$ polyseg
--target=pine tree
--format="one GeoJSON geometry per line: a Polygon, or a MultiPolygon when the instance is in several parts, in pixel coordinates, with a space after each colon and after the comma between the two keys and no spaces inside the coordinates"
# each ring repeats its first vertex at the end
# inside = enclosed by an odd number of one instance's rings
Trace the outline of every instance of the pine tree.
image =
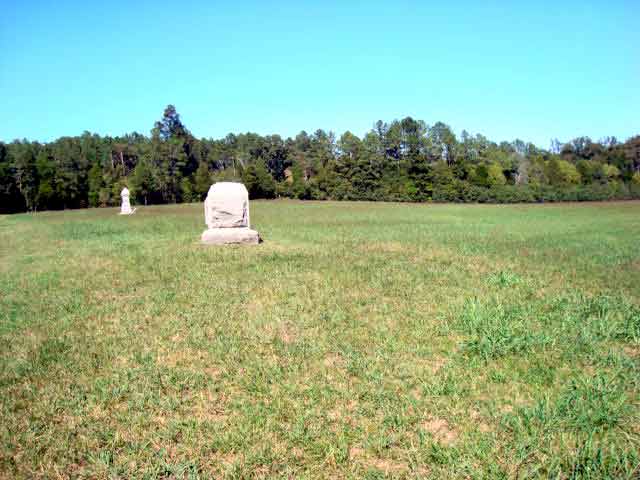
{"type": "Polygon", "coordinates": [[[211,185],[211,175],[208,168],[207,164],[205,162],[201,161],[194,175],[194,191],[200,201],[205,197],[211,185]]]}
{"type": "Polygon", "coordinates": [[[88,195],[89,205],[92,207],[96,207],[100,206],[100,192],[104,185],[102,170],[99,163],[96,161],[91,168],[88,175],[89,191],[88,195]]]}
{"type": "Polygon", "coordinates": [[[137,165],[130,180],[132,193],[137,199],[142,201],[147,206],[149,198],[156,189],[156,182],[151,168],[147,159],[142,159],[137,165]]]}
{"type": "Polygon", "coordinates": [[[36,205],[38,186],[37,171],[35,157],[32,144],[16,142],[12,145],[16,148],[15,168],[16,174],[16,181],[18,189],[24,200],[27,211],[35,210],[36,205]]]}
{"type": "Polygon", "coordinates": [[[275,181],[267,169],[264,161],[259,161],[254,164],[249,165],[245,170],[243,177],[243,181],[249,193],[249,198],[275,198],[276,190],[276,185],[275,181]]]}
{"type": "Polygon", "coordinates": [[[24,199],[20,193],[16,181],[16,171],[15,166],[11,159],[9,152],[8,146],[0,141],[0,213],[11,213],[24,211],[25,207],[24,199]]]}
{"type": "Polygon", "coordinates": [[[180,198],[181,202],[187,203],[191,203],[197,196],[194,191],[192,182],[190,177],[184,177],[180,182],[180,198]]]}

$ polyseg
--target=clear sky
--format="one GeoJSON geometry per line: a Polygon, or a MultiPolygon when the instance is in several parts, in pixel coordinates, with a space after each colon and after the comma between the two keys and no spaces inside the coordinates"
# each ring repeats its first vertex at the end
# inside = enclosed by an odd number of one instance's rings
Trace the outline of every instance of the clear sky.
{"type": "Polygon", "coordinates": [[[230,132],[278,133],[286,137],[320,128],[363,135],[377,119],[388,121],[409,115],[431,124],[444,120],[459,134],[463,128],[497,141],[518,138],[546,147],[554,136],[563,141],[580,135],[628,137],[640,133],[640,1],[462,1],[254,1],[184,1],[180,2],[0,0],[0,141],[21,138],[44,141],[88,131],[110,136],[135,131],[147,134],[167,104],[173,102],[187,127],[198,137],[221,137],[230,132]]]}

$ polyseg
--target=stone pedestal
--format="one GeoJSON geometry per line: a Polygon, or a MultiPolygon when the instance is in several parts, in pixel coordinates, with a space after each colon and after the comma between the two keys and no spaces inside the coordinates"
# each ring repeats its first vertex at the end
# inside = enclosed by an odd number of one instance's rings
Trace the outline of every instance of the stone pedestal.
{"type": "Polygon", "coordinates": [[[214,228],[205,230],[202,234],[201,238],[202,244],[213,245],[238,244],[257,244],[261,241],[258,232],[247,227],[241,227],[239,228],[214,228]]]}

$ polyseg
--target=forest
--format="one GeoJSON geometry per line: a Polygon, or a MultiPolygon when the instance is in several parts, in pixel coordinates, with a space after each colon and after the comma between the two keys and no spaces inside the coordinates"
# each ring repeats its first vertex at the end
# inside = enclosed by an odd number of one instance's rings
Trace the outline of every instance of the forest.
{"type": "Polygon", "coordinates": [[[608,136],[595,142],[586,136],[563,143],[554,139],[547,151],[520,140],[496,143],[479,134],[473,135],[464,130],[458,138],[449,126],[440,121],[430,126],[423,121],[408,117],[386,123],[380,120],[361,138],[348,131],[339,137],[320,129],[311,134],[303,131],[293,138],[283,139],[280,135],[230,134],[222,139],[195,138],[183,123],[175,107],[168,105],[148,136],[136,133],[115,137],[86,133],[75,137],[62,137],[50,143],[22,140],[0,144],[0,213],[111,206],[120,204],[120,192],[124,185],[131,189],[132,203],[139,205],[201,201],[212,183],[218,181],[243,181],[253,198],[278,198],[421,202],[457,202],[504,203],[639,199],[640,195],[640,134],[624,141],[608,136]]]}

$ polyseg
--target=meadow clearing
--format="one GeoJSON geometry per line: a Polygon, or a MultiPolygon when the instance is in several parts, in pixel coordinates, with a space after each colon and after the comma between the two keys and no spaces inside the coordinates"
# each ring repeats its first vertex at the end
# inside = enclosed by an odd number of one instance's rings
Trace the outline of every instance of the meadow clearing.
{"type": "Polygon", "coordinates": [[[260,246],[206,247],[198,244],[204,225],[202,204],[142,207],[131,217],[119,217],[115,208],[1,216],[0,224],[0,477],[9,478],[592,478],[638,478],[640,472],[640,202],[497,206],[273,201],[252,201],[252,223],[265,240],[260,246]]]}

